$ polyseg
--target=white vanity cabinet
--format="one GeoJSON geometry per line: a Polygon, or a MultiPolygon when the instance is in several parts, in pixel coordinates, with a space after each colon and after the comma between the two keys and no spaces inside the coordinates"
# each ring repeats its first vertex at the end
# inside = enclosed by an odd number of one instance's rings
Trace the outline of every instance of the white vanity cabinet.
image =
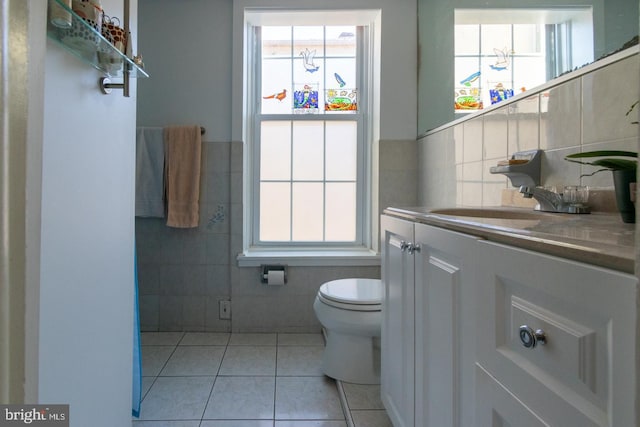
{"type": "Polygon", "coordinates": [[[636,364],[637,280],[634,276],[599,267],[486,241],[478,241],[477,248],[476,397],[476,426],[513,426],[612,427],[637,425],[635,399],[637,383],[636,364]]]}
{"type": "Polygon", "coordinates": [[[470,252],[477,238],[418,223],[382,216],[382,224],[384,241],[382,274],[384,287],[382,338],[382,398],[390,418],[395,426],[429,426],[446,427],[469,426],[473,425],[474,361],[474,328],[472,272],[474,260],[470,252]]]}
{"type": "Polygon", "coordinates": [[[383,215],[381,220],[383,243],[382,372],[381,383],[382,400],[395,427],[543,427],[632,427],[640,425],[637,412],[638,369],[638,281],[634,275],[502,244],[406,219],[383,215]]]}

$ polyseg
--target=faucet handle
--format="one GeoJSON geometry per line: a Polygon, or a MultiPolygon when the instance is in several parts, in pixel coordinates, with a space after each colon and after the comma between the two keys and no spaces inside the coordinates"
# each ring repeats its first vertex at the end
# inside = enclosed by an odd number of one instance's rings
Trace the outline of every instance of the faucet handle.
{"type": "Polygon", "coordinates": [[[532,198],[533,194],[533,191],[528,186],[524,185],[523,185],[519,187],[519,192],[522,193],[524,198],[532,198]]]}

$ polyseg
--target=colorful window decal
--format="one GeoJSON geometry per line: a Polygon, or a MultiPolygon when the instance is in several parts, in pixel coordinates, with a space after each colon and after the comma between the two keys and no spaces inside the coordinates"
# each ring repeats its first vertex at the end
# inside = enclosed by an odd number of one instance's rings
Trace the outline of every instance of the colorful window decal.
{"type": "Polygon", "coordinates": [[[476,87],[464,87],[460,88],[457,88],[455,94],[455,101],[454,106],[455,110],[479,110],[483,109],[483,101],[482,101],[480,89],[476,87]]]}
{"type": "Polygon", "coordinates": [[[263,99],[275,99],[279,101],[281,101],[285,99],[287,95],[287,90],[285,89],[284,88],[281,92],[274,94],[263,96],[263,99]]]}
{"type": "Polygon", "coordinates": [[[356,45],[356,26],[266,26],[261,28],[259,36],[261,41],[260,88],[260,110],[262,114],[315,114],[336,113],[348,114],[361,111],[358,107],[358,83],[356,45]]]}
{"type": "Polygon", "coordinates": [[[319,96],[318,83],[314,84],[297,85],[300,86],[294,90],[293,103],[294,113],[317,113],[319,106],[318,100],[319,96]]]}
{"type": "Polygon", "coordinates": [[[497,83],[489,90],[490,96],[491,104],[494,104],[512,97],[515,95],[513,89],[506,89],[502,83],[497,83]]]}
{"type": "Polygon", "coordinates": [[[325,111],[357,111],[357,89],[329,89],[325,91],[325,111]]]}
{"type": "Polygon", "coordinates": [[[310,50],[306,47],[305,51],[300,52],[300,54],[303,58],[303,65],[306,71],[310,73],[317,72],[320,67],[314,63],[314,59],[316,54],[316,50],[310,50]]]}
{"type": "Polygon", "coordinates": [[[496,58],[496,62],[489,67],[493,70],[500,71],[507,70],[510,64],[510,55],[512,55],[516,52],[506,47],[503,49],[493,48],[496,58]]]}

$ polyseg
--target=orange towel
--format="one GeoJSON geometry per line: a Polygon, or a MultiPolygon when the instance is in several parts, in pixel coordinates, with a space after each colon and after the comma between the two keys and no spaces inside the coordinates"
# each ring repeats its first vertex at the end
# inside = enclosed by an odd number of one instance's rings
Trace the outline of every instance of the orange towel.
{"type": "Polygon", "coordinates": [[[167,226],[179,228],[190,228],[197,227],[199,223],[199,190],[201,163],[201,135],[199,126],[169,126],[164,129],[165,155],[165,187],[167,206],[167,226]]]}

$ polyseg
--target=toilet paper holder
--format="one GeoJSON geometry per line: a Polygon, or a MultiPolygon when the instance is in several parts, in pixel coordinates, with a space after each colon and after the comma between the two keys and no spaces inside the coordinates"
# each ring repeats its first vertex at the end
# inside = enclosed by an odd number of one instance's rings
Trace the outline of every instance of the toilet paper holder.
{"type": "MultiPolygon", "coordinates": [[[[261,265],[261,283],[269,285],[284,285],[287,281],[287,265],[261,265]],[[282,277],[282,283],[269,283],[269,272],[275,272],[275,275],[282,277]],[[278,272],[283,272],[279,275],[278,272]]],[[[272,273],[272,278],[274,275],[272,273]]]]}

